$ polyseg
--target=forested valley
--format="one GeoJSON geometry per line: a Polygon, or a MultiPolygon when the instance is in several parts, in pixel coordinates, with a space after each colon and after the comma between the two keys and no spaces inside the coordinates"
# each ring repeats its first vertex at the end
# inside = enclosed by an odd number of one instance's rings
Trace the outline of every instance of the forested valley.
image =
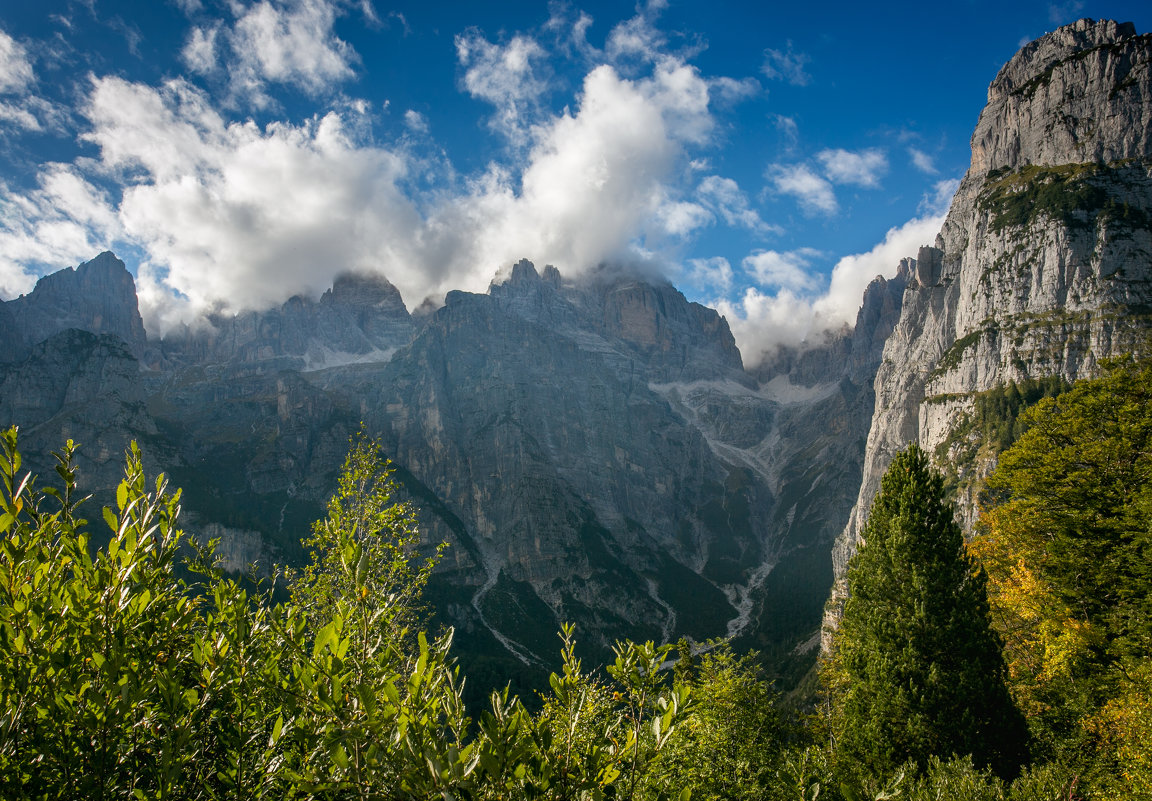
{"type": "Polygon", "coordinates": [[[54,484],[22,472],[17,429],[4,431],[0,504],[0,796],[5,798],[168,799],[267,798],[432,799],[1111,799],[1152,796],[1152,363],[1123,359],[1106,363],[1101,375],[1031,404],[1007,404],[1008,420],[987,428],[1006,448],[983,490],[984,508],[973,541],[964,543],[938,466],[915,445],[898,455],[887,472],[848,572],[850,594],[832,644],[807,695],[782,699],[760,672],[755,655],[734,653],[725,643],[618,643],[612,665],[585,665],[578,655],[578,629],[562,628],[549,691],[528,699],[493,686],[482,709],[467,709],[449,630],[430,630],[419,596],[436,560],[414,556],[420,528],[409,507],[394,500],[386,462],[366,434],[353,439],[336,494],[306,543],[311,562],[263,583],[225,574],[215,562],[212,543],[187,543],[179,527],[180,491],[144,473],[138,449],[129,451],[115,509],[91,510],[80,497],[71,441],[62,446],[54,484]]]}

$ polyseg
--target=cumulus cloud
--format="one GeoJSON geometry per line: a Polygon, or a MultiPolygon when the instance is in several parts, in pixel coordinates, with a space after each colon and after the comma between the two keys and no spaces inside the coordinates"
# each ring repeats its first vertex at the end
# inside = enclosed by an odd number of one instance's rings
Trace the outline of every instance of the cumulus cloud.
{"type": "Polygon", "coordinates": [[[359,56],[349,44],[335,35],[334,21],[346,9],[340,0],[262,0],[249,6],[231,5],[235,19],[232,24],[193,28],[181,54],[186,66],[200,74],[212,73],[221,65],[226,67],[232,94],[261,108],[273,104],[266,87],[270,83],[287,85],[313,96],[322,94],[338,83],[353,77],[359,56]]]}
{"type": "Polygon", "coordinates": [[[119,230],[119,222],[105,193],[81,176],[71,166],[53,163],[46,166],[40,175],[37,189],[28,193],[14,192],[0,180],[0,296],[11,297],[29,291],[35,283],[34,273],[59,269],[63,265],[77,264],[108,248],[119,230]]]}
{"type": "Polygon", "coordinates": [[[739,80],[728,77],[720,77],[709,80],[711,94],[716,100],[725,105],[734,105],[746,99],[754,97],[760,93],[762,88],[759,82],[753,78],[746,78],[739,80]]]}
{"type": "Polygon", "coordinates": [[[812,259],[821,256],[820,251],[810,248],[801,248],[796,250],[781,252],[770,250],[757,251],[745,258],[742,263],[744,270],[755,278],[756,282],[763,287],[773,287],[795,291],[805,291],[814,288],[818,280],[809,270],[812,259]]]}
{"type": "MultiPolygon", "coordinates": [[[[142,310],[152,331],[205,311],[268,307],[299,293],[317,295],[343,270],[376,270],[395,283],[411,306],[455,288],[482,292],[496,269],[525,255],[574,275],[611,259],[633,259],[645,233],[685,234],[706,223],[712,212],[700,204],[674,200],[673,183],[681,173],[687,145],[707,141],[713,122],[708,107],[708,84],[692,66],[666,58],[645,77],[629,81],[607,64],[589,71],[575,105],[532,126],[531,144],[518,166],[493,165],[455,190],[413,195],[409,180],[414,169],[428,167],[400,145],[382,148],[356,132],[368,107],[354,103],[298,123],[233,121],[221,114],[207,92],[179,78],[155,87],[114,77],[94,78],[84,113],[90,126],[85,138],[98,148],[99,158],[86,168],[125,187],[119,197],[105,195],[71,167],[46,182],[38,196],[9,198],[0,245],[5,257],[3,292],[26,289],[26,276],[16,264],[71,264],[119,241],[145,254],[138,273],[142,310]],[[32,247],[37,241],[54,243],[52,252],[32,247]]],[[[404,117],[411,128],[425,121],[414,111],[404,117]]]]}
{"type": "Polygon", "coordinates": [[[764,54],[764,60],[761,70],[764,75],[770,79],[777,80],[783,80],[793,85],[804,86],[808,84],[811,79],[805,68],[810,59],[806,54],[794,51],[792,41],[787,41],[784,50],[772,49],[765,49],[764,54]]]}
{"type": "Polygon", "coordinates": [[[729,261],[723,257],[713,257],[705,259],[691,259],[688,263],[685,278],[688,283],[699,288],[713,291],[726,292],[731,289],[733,281],[733,270],[729,261]]]}
{"type": "Polygon", "coordinates": [[[34,72],[25,47],[0,29],[0,93],[26,93],[34,78],[34,72]]]}
{"type": "Polygon", "coordinates": [[[404,121],[407,128],[414,133],[427,133],[429,130],[429,124],[427,118],[420,112],[409,108],[404,115],[404,121]]]}
{"type": "MultiPolygon", "coordinates": [[[[805,291],[807,287],[819,285],[814,277],[806,284],[798,275],[791,285],[779,282],[781,288],[773,294],[758,287],[750,287],[735,301],[721,300],[714,305],[727,319],[747,365],[754,366],[779,345],[802,346],[823,332],[854,324],[865,288],[877,276],[894,277],[901,258],[914,257],[920,247],[933,242],[943,223],[945,210],[913,219],[888,231],[883,240],[867,252],[843,257],[836,264],[822,292],[805,291]]],[[[795,275],[790,269],[798,260],[786,258],[789,254],[776,254],[769,258],[765,252],[745,258],[746,264],[759,255],[764,269],[771,273],[774,268],[782,275],[795,275]]]]}
{"type": "Polygon", "coordinates": [[[936,169],[936,164],[929,155],[922,150],[912,147],[908,148],[908,158],[912,159],[912,166],[919,170],[926,175],[935,175],[940,171],[936,169]]]}
{"type": "Polygon", "coordinates": [[[766,175],[777,193],[796,197],[803,210],[810,214],[834,214],[839,208],[831,183],[804,164],[794,165],[771,165],[766,175]]]}
{"type": "Polygon", "coordinates": [[[189,69],[198,74],[206,75],[215,71],[217,67],[217,38],[220,28],[219,24],[205,28],[199,27],[193,27],[181,53],[181,58],[189,69]]]}
{"type": "Polygon", "coordinates": [[[687,236],[692,232],[713,222],[715,218],[712,213],[702,206],[696,203],[681,201],[672,201],[661,204],[656,213],[656,218],[665,233],[679,237],[687,236]]]}
{"type": "Polygon", "coordinates": [[[546,54],[543,49],[532,37],[517,35],[505,45],[490,43],[478,30],[474,29],[455,37],[457,60],[464,69],[463,85],[472,96],[490,103],[496,108],[496,113],[490,122],[491,126],[516,144],[526,144],[529,127],[539,106],[539,99],[548,87],[546,81],[537,74],[539,64],[546,54]]]}
{"type": "Polygon", "coordinates": [[[765,223],[754,209],[750,208],[746,195],[741,191],[737,182],[729,178],[714,175],[703,178],[697,189],[697,195],[731,227],[742,227],[757,233],[779,233],[779,229],[765,223]]]}
{"type": "Polygon", "coordinates": [[[827,178],[837,184],[851,184],[871,188],[879,186],[879,178],[887,171],[888,163],[884,152],[878,149],[867,149],[854,152],[842,149],[825,149],[815,156],[821,164],[827,178]]]}
{"type": "Polygon", "coordinates": [[[931,194],[926,194],[920,204],[921,213],[933,215],[946,214],[950,207],[954,196],[960,185],[960,179],[946,179],[934,183],[931,194]]]}

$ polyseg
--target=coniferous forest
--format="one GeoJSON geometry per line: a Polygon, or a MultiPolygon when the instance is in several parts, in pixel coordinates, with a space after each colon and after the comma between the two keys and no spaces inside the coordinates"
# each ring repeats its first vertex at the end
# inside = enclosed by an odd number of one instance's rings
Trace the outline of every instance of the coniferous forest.
{"type": "Polygon", "coordinates": [[[1017,435],[984,485],[984,509],[973,541],[964,543],[938,466],[915,445],[898,455],[887,472],[848,572],[849,595],[830,650],[821,661],[819,690],[800,704],[783,705],[752,654],[736,654],[724,643],[618,643],[612,665],[585,665],[577,655],[579,631],[566,625],[558,634],[549,691],[528,699],[493,686],[482,708],[467,708],[449,630],[430,630],[420,593],[438,558],[415,557],[420,525],[408,507],[394,501],[386,463],[368,437],[354,438],[326,517],[313,525],[307,566],[262,583],[222,573],[210,543],[187,542],[180,529],[180,490],[145,472],[134,446],[112,509],[93,509],[80,497],[71,441],[61,446],[54,482],[22,471],[18,430],[3,432],[0,570],[0,796],[7,799],[284,799],[1090,799],[1152,799],[1152,363],[1109,361],[1100,376],[1038,401],[1010,422],[1017,435]]]}

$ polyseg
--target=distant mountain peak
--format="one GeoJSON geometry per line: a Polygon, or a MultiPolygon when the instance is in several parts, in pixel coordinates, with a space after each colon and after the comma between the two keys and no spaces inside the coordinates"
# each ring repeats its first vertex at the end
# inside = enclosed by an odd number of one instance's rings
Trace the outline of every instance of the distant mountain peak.
{"type": "Polygon", "coordinates": [[[138,357],[146,348],[146,334],[139,310],[134,279],[123,262],[109,250],[74,268],[67,268],[40,278],[32,292],[6,303],[14,329],[21,340],[21,350],[37,344],[57,333],[73,328],[99,333],[113,334],[121,338],[138,357]]]}

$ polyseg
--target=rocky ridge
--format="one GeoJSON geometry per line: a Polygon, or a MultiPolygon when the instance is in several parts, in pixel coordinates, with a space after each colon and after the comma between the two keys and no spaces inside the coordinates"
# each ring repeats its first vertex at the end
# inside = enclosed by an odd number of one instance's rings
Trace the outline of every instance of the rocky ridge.
{"type": "MultiPolygon", "coordinates": [[[[33,470],[51,471],[49,452],[69,436],[82,443],[83,473],[98,502],[115,487],[126,442],[138,438],[153,470],[165,470],[183,488],[187,526],[204,537],[220,537],[228,566],[299,560],[299,541],[330,492],[350,434],[364,421],[394,461],[402,495],[416,503],[427,540],[452,544],[428,591],[441,620],[456,626],[464,658],[492,668],[501,684],[510,665],[531,672],[553,657],[553,634],[562,620],[579,621],[590,652],[602,656],[612,640],[736,635],[761,649],[794,679],[812,660],[810,645],[831,576],[830,547],[845,518],[859,473],[880,344],[894,323],[906,273],[870,287],[857,325],[803,351],[781,351],[755,372],[747,372],[725,321],[714,311],[687,301],[671,284],[605,271],[575,283],[523,260],[485,294],[450,292],[443,307],[421,318],[409,315],[392,286],[380,277],[342,277],[320,299],[294,298],[277,309],[210,319],[209,324],[131,346],[119,336],[84,331],[86,317],[30,347],[21,360],[0,367],[5,400],[0,419],[19,423],[33,470]]],[[[19,303],[28,309],[47,308],[38,289],[19,303]]],[[[121,275],[107,286],[133,281],[120,262],[121,275]]]]}
{"type": "MultiPolygon", "coordinates": [[[[1144,347],[1152,302],[1152,35],[1137,35],[1131,25],[1083,19],[1027,45],[996,75],[972,139],[972,160],[934,246],[922,248],[904,296],[900,319],[886,345],[875,382],[876,404],[869,433],[860,492],[848,524],[833,551],[837,576],[842,576],[884,471],[896,452],[912,441],[935,453],[972,410],[975,394],[1011,382],[1059,375],[1069,382],[1092,375],[1101,359],[1144,347]]],[[[975,498],[960,497],[958,514],[970,525],[975,513],[975,498]]]]}

